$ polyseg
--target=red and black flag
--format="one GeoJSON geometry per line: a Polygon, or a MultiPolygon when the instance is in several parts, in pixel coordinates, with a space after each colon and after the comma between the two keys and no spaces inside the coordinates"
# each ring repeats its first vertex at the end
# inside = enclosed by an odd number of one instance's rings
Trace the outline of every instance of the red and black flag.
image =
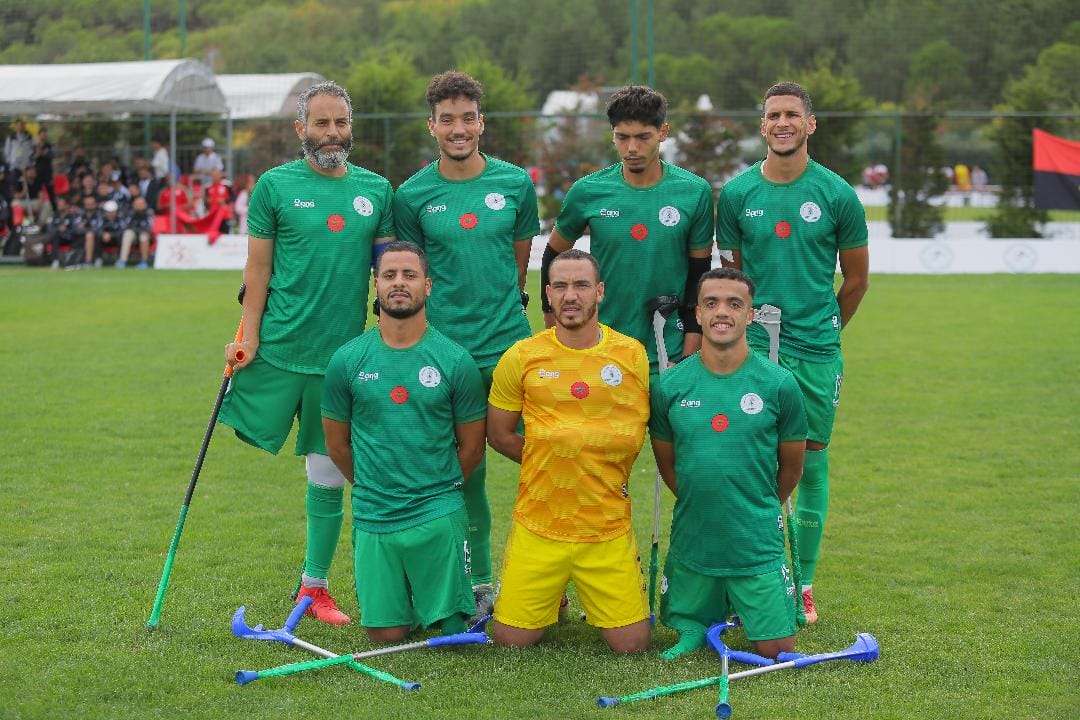
{"type": "Polygon", "coordinates": [[[1035,202],[1036,208],[1049,209],[1080,210],[1080,143],[1064,139],[1038,129],[1033,129],[1033,159],[1035,202]]]}

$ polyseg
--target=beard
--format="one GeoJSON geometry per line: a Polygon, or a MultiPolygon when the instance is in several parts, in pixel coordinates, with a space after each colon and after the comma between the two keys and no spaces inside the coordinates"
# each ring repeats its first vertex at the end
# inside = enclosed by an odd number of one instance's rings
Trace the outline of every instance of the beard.
{"type": "Polygon", "coordinates": [[[576,330],[583,327],[593,319],[597,313],[598,305],[594,303],[590,305],[582,305],[579,311],[578,320],[570,323],[566,322],[560,307],[560,311],[557,315],[558,324],[568,330],[576,330]]]}
{"type": "Polygon", "coordinates": [[[804,147],[807,139],[806,135],[803,135],[799,141],[789,149],[783,150],[777,150],[770,145],[769,150],[775,155],[782,157],[788,157],[793,155],[804,147]]]}
{"type": "Polygon", "coordinates": [[[321,144],[317,143],[310,135],[305,134],[302,144],[303,151],[305,158],[318,167],[330,170],[340,167],[344,164],[353,145],[351,131],[348,136],[340,139],[338,143],[329,142],[321,144]],[[320,148],[331,144],[340,144],[342,150],[332,151],[324,151],[320,148]]]}
{"type": "Polygon", "coordinates": [[[392,318],[401,320],[413,317],[425,307],[426,299],[422,297],[414,300],[411,304],[405,305],[390,306],[389,298],[384,299],[380,297],[380,304],[381,312],[385,313],[392,318]]]}

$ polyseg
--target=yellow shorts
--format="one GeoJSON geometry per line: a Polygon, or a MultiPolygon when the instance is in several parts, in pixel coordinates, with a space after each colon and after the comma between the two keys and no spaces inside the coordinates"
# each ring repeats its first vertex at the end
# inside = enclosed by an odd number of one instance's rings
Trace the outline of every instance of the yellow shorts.
{"type": "Polygon", "coordinates": [[[515,521],[512,525],[504,554],[500,587],[495,604],[494,619],[501,624],[524,629],[536,629],[555,624],[561,595],[568,581],[573,580],[589,624],[601,628],[623,627],[640,621],[649,617],[645,583],[634,533],[630,531],[615,539],[598,542],[570,542],[554,540],[537,535],[515,521]]]}

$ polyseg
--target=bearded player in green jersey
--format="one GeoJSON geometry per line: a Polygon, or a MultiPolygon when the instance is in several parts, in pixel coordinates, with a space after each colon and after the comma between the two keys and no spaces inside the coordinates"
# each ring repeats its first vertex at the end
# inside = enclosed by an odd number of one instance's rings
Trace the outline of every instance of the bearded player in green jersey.
{"type": "MultiPolygon", "coordinates": [[[[494,367],[507,348],[532,333],[523,308],[527,298],[524,289],[532,238],[540,233],[536,195],[531,179],[522,168],[481,153],[477,147],[485,126],[479,103],[484,92],[480,83],[465,73],[451,71],[433,77],[425,96],[431,112],[427,127],[439,145],[440,157],[404,182],[395,193],[394,207],[397,237],[423,247],[431,265],[432,293],[427,312],[430,324],[469,351],[480,370],[486,386],[490,389],[494,367]]],[[[494,598],[491,550],[491,514],[485,489],[486,463],[483,458],[464,486],[469,523],[469,548],[477,618],[492,612],[494,598]]]]}
{"type": "MultiPolygon", "coordinates": [[[[679,313],[669,318],[664,335],[670,361],[675,362],[699,349],[701,334],[692,308],[699,276],[710,269],[714,227],[712,188],[706,180],[660,159],[660,144],[668,137],[667,102],[662,94],[645,86],[627,86],[613,93],[606,112],[613,132],[613,143],[622,161],[576,181],[566,195],[541,264],[541,288],[547,285],[547,270],[555,256],[571,247],[587,228],[590,235],[590,253],[596,257],[607,278],[607,297],[600,310],[600,322],[641,342],[647,350],[652,374],[657,372],[657,351],[648,303],[658,296],[677,295],[684,301],[679,313]]],[[[547,327],[555,323],[546,299],[542,296],[547,327]]]]}
{"type": "Polygon", "coordinates": [[[306,458],[307,488],[307,546],[299,596],[314,598],[308,612],[322,622],[339,625],[351,622],[329,595],[327,578],[342,526],[344,478],[327,455],[319,408],[326,365],[337,348],[364,331],[371,263],[379,248],[394,237],[390,182],[346,161],[352,145],[352,106],[347,92],[330,81],[312,86],[300,96],[295,129],[305,157],[267,171],[258,181],[250,200],[248,256],[244,272],[243,341],[226,346],[226,358],[237,370],[221,408],[220,419],[244,441],[275,454],[283,447],[296,418],[298,426],[295,454],[306,458]],[[237,350],[244,350],[244,360],[235,363],[237,350]]]}
{"type": "Polygon", "coordinates": [[[402,640],[414,626],[439,627],[446,634],[463,632],[474,608],[465,538],[467,522],[461,486],[484,454],[486,398],[480,375],[468,352],[427,323],[425,308],[432,286],[425,254],[416,244],[399,241],[388,245],[377,261],[375,285],[381,308],[380,325],[341,347],[329,361],[322,403],[323,424],[330,456],[352,485],[353,538],[356,591],[364,627],[371,641],[392,643],[402,640]]]}
{"type": "Polygon", "coordinates": [[[807,424],[802,394],[791,372],[769,360],[767,354],[751,350],[745,338],[753,315],[754,284],[745,274],[731,268],[718,268],[703,275],[697,297],[697,316],[704,333],[701,351],[661,376],[652,387],[650,429],[654,454],[663,479],[676,496],[669,549],[661,585],[661,620],[680,634],[680,642],[662,655],[670,660],[704,644],[707,627],[736,611],[757,653],[770,657],[793,651],[796,631],[796,590],[785,557],[782,505],[795,488],[802,470],[807,424]]]}
{"type": "MultiPolygon", "coordinates": [[[[766,157],[726,184],[719,198],[717,214],[717,247],[732,251],[733,259],[724,264],[744,270],[757,285],[756,302],[782,308],[779,361],[794,374],[805,396],[809,429],[803,476],[797,497],[796,526],[803,585],[801,592],[808,622],[818,620],[812,588],[828,507],[829,446],[844,373],[839,333],[852,319],[868,287],[869,263],[866,214],[851,186],[839,176],[809,158],[806,139],[817,129],[810,97],[800,85],[786,82],[772,86],[765,94],[760,131],[768,146],[766,157]],[[834,274],[838,262],[844,280],[834,294],[834,274]]],[[[768,349],[768,336],[756,323],[747,331],[751,346],[763,353],[768,349]]]]}

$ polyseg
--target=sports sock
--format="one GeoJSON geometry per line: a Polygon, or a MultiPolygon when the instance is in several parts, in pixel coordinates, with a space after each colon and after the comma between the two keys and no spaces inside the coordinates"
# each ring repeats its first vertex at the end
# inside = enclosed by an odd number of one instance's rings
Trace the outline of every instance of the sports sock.
{"type": "Polygon", "coordinates": [[[473,586],[492,582],[491,539],[491,513],[486,492],[486,459],[481,459],[480,463],[468,479],[463,488],[466,511],[468,516],[468,538],[471,566],[471,582],[473,586]]]}
{"type": "Polygon", "coordinates": [[[813,582],[827,515],[829,498],[828,472],[829,468],[829,450],[827,446],[822,450],[806,452],[803,475],[799,483],[796,505],[796,528],[801,570],[801,581],[805,587],[813,582]]]}
{"type": "Polygon", "coordinates": [[[438,624],[443,635],[449,635],[467,632],[468,628],[466,621],[462,615],[457,613],[449,617],[440,620],[438,624]]]}
{"type": "Polygon", "coordinates": [[[704,645],[706,638],[706,631],[703,625],[691,628],[682,627],[677,629],[680,639],[676,644],[661,653],[662,660],[673,660],[704,645]]]}
{"type": "Polygon", "coordinates": [[[335,553],[343,521],[343,499],[344,491],[342,487],[330,488],[309,482],[307,488],[306,506],[307,514],[306,550],[304,575],[316,578],[326,578],[335,553]]]}

